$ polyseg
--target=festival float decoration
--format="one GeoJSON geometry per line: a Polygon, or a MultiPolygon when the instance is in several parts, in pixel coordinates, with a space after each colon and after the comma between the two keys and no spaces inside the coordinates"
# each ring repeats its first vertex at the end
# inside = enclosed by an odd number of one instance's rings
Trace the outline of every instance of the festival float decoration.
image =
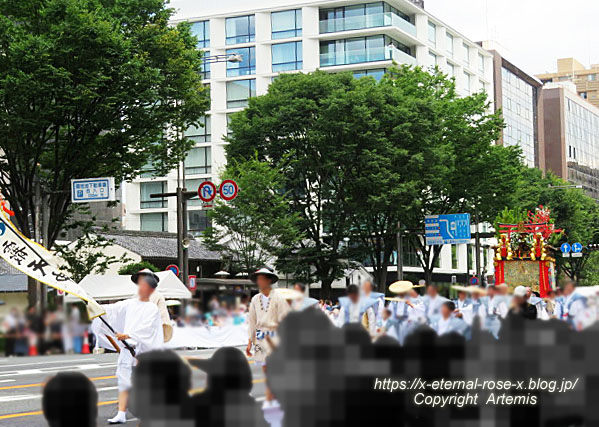
{"type": "Polygon", "coordinates": [[[561,229],[556,229],[550,217],[550,210],[540,205],[534,212],[528,211],[527,219],[516,224],[497,223],[498,245],[494,247],[495,251],[494,265],[496,283],[506,283],[512,290],[519,285],[530,287],[540,293],[541,297],[545,297],[548,291],[555,288],[555,258],[551,255],[555,249],[549,245],[549,240],[552,235],[562,233],[561,229]]]}

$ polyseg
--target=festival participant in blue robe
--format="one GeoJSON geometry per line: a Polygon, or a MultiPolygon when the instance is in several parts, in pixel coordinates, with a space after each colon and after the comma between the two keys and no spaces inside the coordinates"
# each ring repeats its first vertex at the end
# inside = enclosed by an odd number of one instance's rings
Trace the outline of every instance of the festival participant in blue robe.
{"type": "Polygon", "coordinates": [[[505,299],[498,295],[495,286],[492,285],[487,287],[487,296],[481,298],[481,304],[479,308],[479,316],[481,317],[483,329],[488,331],[496,338],[498,338],[501,325],[501,320],[507,316],[508,310],[508,306],[505,301],[505,299]]]}
{"type": "Polygon", "coordinates": [[[457,333],[463,336],[467,339],[471,339],[470,327],[461,319],[454,316],[455,304],[451,301],[445,301],[441,306],[440,311],[440,315],[431,326],[436,331],[439,336],[451,333],[457,333]]]}
{"type": "Polygon", "coordinates": [[[304,295],[303,299],[301,300],[299,310],[303,310],[308,308],[311,307],[317,307],[319,303],[319,301],[306,295],[306,285],[298,282],[294,285],[294,289],[304,295]]]}
{"type": "Polygon", "coordinates": [[[472,300],[468,296],[466,292],[464,291],[458,291],[458,298],[453,301],[454,302],[456,311],[459,312],[464,308],[468,307],[468,306],[472,305],[472,300]]]}
{"type": "Polygon", "coordinates": [[[415,330],[419,325],[427,323],[424,315],[424,311],[420,308],[420,297],[415,290],[413,284],[408,281],[397,281],[390,285],[389,291],[397,295],[396,299],[391,301],[388,308],[391,312],[392,317],[396,322],[396,332],[399,342],[403,345],[407,336],[415,330]]]}
{"type": "Polygon", "coordinates": [[[574,327],[576,326],[576,317],[582,313],[586,309],[587,301],[585,297],[577,293],[576,292],[576,285],[572,281],[565,283],[563,290],[563,299],[560,304],[556,308],[556,317],[567,322],[574,327]]]}
{"type": "Polygon", "coordinates": [[[429,284],[426,289],[426,295],[422,299],[420,303],[420,308],[424,313],[426,318],[429,325],[432,325],[439,318],[440,314],[440,310],[441,306],[444,302],[449,301],[448,299],[439,295],[437,286],[433,284],[429,284]]]}
{"type": "Polygon", "coordinates": [[[398,340],[397,329],[397,320],[392,317],[392,311],[388,308],[384,308],[381,321],[377,322],[377,336],[382,336],[387,335],[392,337],[398,340]]]}
{"type": "Polygon", "coordinates": [[[347,296],[339,298],[340,309],[338,317],[338,326],[342,326],[347,323],[361,323],[369,332],[371,336],[375,336],[376,332],[376,318],[373,307],[376,303],[376,300],[371,298],[360,298],[360,292],[358,286],[352,284],[347,287],[347,296]]]}
{"type": "Polygon", "coordinates": [[[367,280],[362,283],[361,288],[361,298],[370,298],[375,300],[377,302],[372,306],[378,323],[382,318],[382,314],[384,309],[385,303],[385,299],[384,301],[385,294],[380,292],[374,292],[374,286],[371,280],[367,280]]]}

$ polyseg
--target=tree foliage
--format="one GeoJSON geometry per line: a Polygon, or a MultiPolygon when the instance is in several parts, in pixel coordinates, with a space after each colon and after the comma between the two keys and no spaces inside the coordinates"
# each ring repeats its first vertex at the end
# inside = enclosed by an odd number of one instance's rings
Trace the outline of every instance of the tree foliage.
{"type": "Polygon", "coordinates": [[[165,6],[164,0],[0,0],[0,190],[15,212],[15,221],[26,235],[31,236],[35,209],[33,196],[36,177],[40,179],[44,192],[48,194],[49,224],[49,244],[54,241],[70,218],[70,179],[113,175],[118,182],[135,176],[144,165],[151,163],[163,174],[180,160],[193,143],[181,136],[181,130],[198,123],[209,103],[200,75],[201,54],[187,24],[172,26],[168,23],[173,11],[165,6]]]}
{"type": "Polygon", "coordinates": [[[144,269],[148,269],[154,272],[160,271],[160,269],[153,264],[147,261],[142,261],[140,262],[127,264],[121,267],[118,271],[118,275],[132,275],[144,269]]]}
{"type": "Polygon", "coordinates": [[[239,187],[239,192],[236,198],[228,202],[218,199],[209,214],[214,225],[204,233],[204,241],[210,249],[219,252],[230,264],[229,268],[231,273],[241,272],[249,274],[262,266],[273,264],[282,248],[294,247],[301,237],[298,227],[298,214],[288,212],[288,203],[283,188],[283,176],[275,169],[271,168],[268,164],[253,157],[246,161],[230,161],[221,178],[235,180],[239,187]]]}

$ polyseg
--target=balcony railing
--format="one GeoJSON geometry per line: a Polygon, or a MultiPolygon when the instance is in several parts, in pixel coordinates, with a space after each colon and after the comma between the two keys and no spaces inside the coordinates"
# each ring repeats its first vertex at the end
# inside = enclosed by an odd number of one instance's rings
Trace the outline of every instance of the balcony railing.
{"type": "Polygon", "coordinates": [[[387,26],[394,26],[415,37],[416,35],[416,28],[412,23],[397,15],[391,12],[384,13],[358,16],[324,20],[320,21],[320,34],[335,32],[354,30],[387,26]]]}
{"type": "Polygon", "coordinates": [[[323,53],[320,54],[320,67],[344,65],[391,60],[393,60],[400,64],[416,65],[416,59],[412,56],[394,47],[388,46],[387,47],[364,50],[357,50],[323,53]]]}

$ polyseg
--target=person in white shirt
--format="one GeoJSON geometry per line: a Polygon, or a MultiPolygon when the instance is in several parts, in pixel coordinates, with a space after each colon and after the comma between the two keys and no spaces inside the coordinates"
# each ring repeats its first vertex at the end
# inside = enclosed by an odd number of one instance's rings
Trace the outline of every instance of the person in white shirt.
{"type": "Polygon", "coordinates": [[[377,301],[373,306],[377,322],[381,321],[385,303],[384,298],[386,294],[379,292],[374,292],[374,286],[371,280],[365,280],[361,286],[361,298],[371,298],[377,301]]]}
{"type": "Polygon", "coordinates": [[[468,339],[470,338],[470,328],[463,320],[454,316],[455,304],[450,301],[446,301],[441,305],[440,312],[440,316],[432,326],[439,336],[451,333],[457,333],[468,339]]]}
{"type": "MultiPolygon", "coordinates": [[[[105,320],[117,331],[122,331],[115,334],[117,339],[134,349],[135,356],[153,350],[163,348],[164,336],[160,311],[157,305],[150,301],[151,295],[155,292],[159,279],[151,270],[144,270],[131,276],[132,281],[138,285],[138,297],[103,306],[106,311],[105,320]]],[[[118,400],[118,414],[107,421],[111,424],[123,424],[127,422],[126,416],[132,371],[136,363],[136,359],[130,350],[126,348],[120,348],[117,364],[116,374],[119,393],[118,400]]],[[[112,333],[102,324],[100,319],[94,319],[92,325],[95,335],[112,333]]]]}
{"type": "Polygon", "coordinates": [[[401,345],[405,344],[406,337],[416,329],[420,325],[426,323],[423,307],[420,303],[420,297],[416,291],[414,285],[409,281],[399,281],[392,283],[389,287],[389,291],[397,295],[397,298],[390,298],[391,301],[387,308],[391,311],[393,319],[396,321],[397,337],[401,345]]]}
{"type": "Polygon", "coordinates": [[[376,304],[376,300],[369,298],[360,298],[360,292],[358,286],[352,284],[347,287],[347,297],[339,297],[340,309],[338,319],[338,326],[342,326],[347,323],[360,323],[366,328],[372,337],[376,336],[376,318],[373,306],[376,304]]]}
{"type": "Polygon", "coordinates": [[[420,303],[421,304],[421,308],[424,312],[427,319],[428,324],[431,325],[437,320],[440,315],[440,308],[443,303],[450,300],[446,298],[439,295],[437,286],[433,284],[429,284],[426,289],[426,295],[422,299],[420,303]]]}
{"type": "Polygon", "coordinates": [[[576,284],[572,281],[568,281],[563,288],[563,299],[559,305],[556,305],[555,313],[556,317],[568,322],[571,326],[576,327],[576,317],[585,311],[587,303],[586,298],[576,292],[576,284]]]}
{"type": "Polygon", "coordinates": [[[483,329],[488,331],[496,338],[498,338],[501,325],[501,319],[503,319],[507,316],[509,309],[505,300],[502,296],[498,295],[495,286],[491,285],[487,287],[487,296],[481,298],[481,304],[479,308],[479,315],[482,320],[482,325],[483,329]]]}

